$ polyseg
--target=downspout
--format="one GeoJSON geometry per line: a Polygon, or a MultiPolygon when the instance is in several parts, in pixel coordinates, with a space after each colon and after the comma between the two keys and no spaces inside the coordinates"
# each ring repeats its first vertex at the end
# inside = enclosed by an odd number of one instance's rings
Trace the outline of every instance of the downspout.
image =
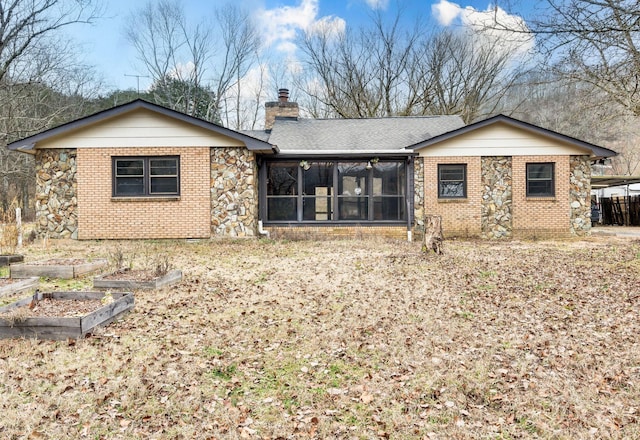
{"type": "Polygon", "coordinates": [[[407,239],[410,244],[412,241],[412,235],[411,220],[411,216],[409,212],[410,206],[411,205],[408,199],[407,199],[406,205],[407,203],[407,239]]]}
{"type": "Polygon", "coordinates": [[[263,221],[259,218],[266,216],[266,197],[265,192],[266,182],[266,168],[262,159],[262,156],[256,156],[256,164],[258,168],[258,180],[259,184],[258,189],[259,189],[258,194],[258,226],[257,230],[259,237],[265,237],[270,238],[270,232],[263,228],[263,221]],[[265,185],[261,185],[263,181],[265,185]]]}
{"type": "Polygon", "coordinates": [[[270,238],[270,232],[267,230],[263,229],[263,224],[262,220],[259,220],[258,223],[258,231],[257,231],[260,236],[265,236],[268,238],[270,238]]]}
{"type": "Polygon", "coordinates": [[[414,180],[415,166],[414,161],[412,157],[409,157],[407,167],[406,173],[407,179],[406,199],[407,233],[407,240],[410,244],[412,241],[412,222],[414,213],[412,209],[412,205],[411,200],[415,203],[415,178],[414,180]]]}

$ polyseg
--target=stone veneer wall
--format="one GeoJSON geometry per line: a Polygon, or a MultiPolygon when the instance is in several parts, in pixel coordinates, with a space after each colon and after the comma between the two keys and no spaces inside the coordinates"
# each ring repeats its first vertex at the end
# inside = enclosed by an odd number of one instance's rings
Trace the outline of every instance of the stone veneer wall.
{"type": "Polygon", "coordinates": [[[570,222],[570,227],[572,235],[583,236],[589,234],[591,229],[591,213],[590,208],[591,199],[590,195],[591,185],[591,164],[588,156],[570,156],[570,181],[569,200],[571,209],[570,222]]]}
{"type": "Polygon", "coordinates": [[[47,149],[36,151],[35,159],[36,181],[36,225],[39,235],[54,238],[77,238],[78,221],[77,216],[77,182],[76,178],[77,166],[75,149],[47,149]]]}
{"type": "Polygon", "coordinates": [[[424,206],[425,201],[424,196],[424,158],[420,157],[416,157],[414,161],[414,232],[420,237],[424,232],[424,206]]]}
{"type": "Polygon", "coordinates": [[[481,226],[483,238],[495,239],[510,238],[512,234],[512,161],[511,157],[491,156],[489,157],[482,157],[481,163],[482,183],[483,190],[481,212],[481,226]]]}
{"type": "Polygon", "coordinates": [[[252,237],[257,235],[258,205],[257,168],[255,154],[243,148],[211,148],[211,235],[219,237],[252,237]]]}

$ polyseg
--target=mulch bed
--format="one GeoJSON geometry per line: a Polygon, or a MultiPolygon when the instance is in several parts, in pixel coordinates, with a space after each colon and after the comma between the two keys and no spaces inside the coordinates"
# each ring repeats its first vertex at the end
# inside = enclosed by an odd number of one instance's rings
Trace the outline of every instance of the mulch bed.
{"type": "Polygon", "coordinates": [[[149,281],[153,280],[159,277],[154,270],[145,270],[141,269],[139,270],[121,269],[117,271],[100,277],[105,280],[116,280],[139,281],[149,281]]]}
{"type": "Polygon", "coordinates": [[[33,301],[30,305],[2,313],[0,313],[0,317],[4,316],[19,314],[21,318],[38,317],[76,317],[86,315],[94,311],[103,306],[101,300],[64,300],[45,299],[38,301],[33,301]]]}

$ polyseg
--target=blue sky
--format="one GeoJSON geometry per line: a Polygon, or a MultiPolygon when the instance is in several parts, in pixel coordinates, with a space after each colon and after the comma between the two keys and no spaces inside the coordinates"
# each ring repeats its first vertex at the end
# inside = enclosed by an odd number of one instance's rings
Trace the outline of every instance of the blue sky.
{"type": "MultiPolygon", "coordinates": [[[[295,50],[293,43],[293,35],[300,30],[321,22],[329,22],[336,26],[357,26],[376,8],[385,16],[394,17],[399,3],[404,7],[406,16],[412,19],[419,16],[426,26],[460,26],[471,25],[492,5],[489,0],[268,0],[240,0],[239,4],[253,14],[264,34],[263,40],[272,52],[284,54],[295,50]]],[[[124,36],[124,27],[128,17],[146,3],[140,0],[105,0],[105,11],[103,17],[90,26],[76,26],[71,31],[72,37],[81,47],[87,63],[96,66],[97,71],[103,76],[108,89],[136,87],[136,78],[124,75],[146,74],[137,63],[135,52],[124,36]]],[[[224,2],[220,0],[182,0],[189,20],[195,22],[205,16],[210,16],[213,9],[224,2]]],[[[140,81],[141,88],[147,88],[149,80],[142,77],[140,81]]],[[[526,0],[524,4],[532,3],[526,0]]]]}

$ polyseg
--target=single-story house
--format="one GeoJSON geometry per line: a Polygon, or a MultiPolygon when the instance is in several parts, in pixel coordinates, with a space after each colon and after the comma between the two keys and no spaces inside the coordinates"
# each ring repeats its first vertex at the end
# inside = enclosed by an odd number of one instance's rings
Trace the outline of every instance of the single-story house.
{"type": "Polygon", "coordinates": [[[425,215],[441,215],[445,236],[478,236],[488,238],[570,236],[590,233],[590,181],[592,161],[616,155],[614,151],[501,115],[466,126],[458,116],[400,117],[365,119],[300,119],[297,104],[289,101],[288,90],[280,89],[278,101],[266,103],[265,130],[238,132],[139,99],[11,143],[7,148],[36,155],[36,221],[39,232],[53,238],[104,239],[246,237],[263,234],[334,235],[379,235],[405,237],[421,231],[425,215]]]}

